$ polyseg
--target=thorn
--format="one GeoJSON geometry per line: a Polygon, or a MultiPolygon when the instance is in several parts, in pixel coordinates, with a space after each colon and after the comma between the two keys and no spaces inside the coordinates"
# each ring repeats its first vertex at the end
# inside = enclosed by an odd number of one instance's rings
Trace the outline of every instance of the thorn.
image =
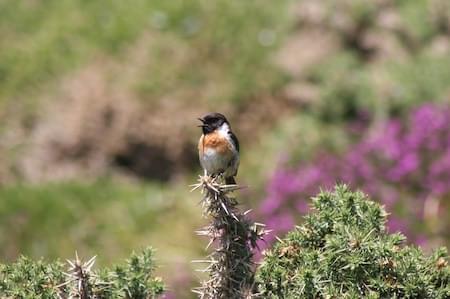
{"type": "Polygon", "coordinates": [[[265,234],[264,225],[260,223],[254,223],[246,217],[252,210],[247,210],[242,213],[237,207],[239,203],[234,197],[227,194],[236,190],[246,188],[235,184],[231,185],[222,184],[223,179],[218,176],[214,177],[206,175],[199,177],[197,184],[189,185],[194,190],[199,189],[203,197],[200,204],[203,209],[203,216],[211,218],[210,224],[204,228],[196,231],[197,235],[209,237],[205,250],[215,247],[205,260],[195,260],[191,262],[206,264],[206,268],[197,270],[197,272],[205,272],[209,274],[209,280],[202,282],[202,286],[191,290],[195,293],[199,294],[199,298],[240,298],[247,294],[254,282],[254,267],[255,263],[251,260],[253,255],[253,250],[257,248],[256,243],[265,234]],[[234,273],[240,273],[238,278],[234,273]]]}
{"type": "Polygon", "coordinates": [[[247,210],[242,214],[245,216],[248,214],[253,210],[251,209],[247,210]]]}
{"type": "Polygon", "coordinates": [[[67,259],[66,258],[66,262],[73,268],[77,267],[75,265],[71,260],[67,259]]]}
{"type": "Polygon", "coordinates": [[[276,241],[278,241],[283,244],[286,243],[284,241],[277,236],[274,237],[278,240],[276,241]]]}
{"type": "Polygon", "coordinates": [[[213,244],[214,240],[215,239],[210,239],[210,240],[207,245],[205,249],[206,250],[208,250],[211,245],[213,244]]]}

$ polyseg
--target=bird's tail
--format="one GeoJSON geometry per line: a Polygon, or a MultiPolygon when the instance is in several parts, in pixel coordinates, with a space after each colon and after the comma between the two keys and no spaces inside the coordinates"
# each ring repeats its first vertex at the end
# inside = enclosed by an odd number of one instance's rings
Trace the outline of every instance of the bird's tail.
{"type": "Polygon", "coordinates": [[[234,177],[232,176],[228,177],[225,178],[225,183],[228,185],[236,185],[236,182],[234,177]]]}

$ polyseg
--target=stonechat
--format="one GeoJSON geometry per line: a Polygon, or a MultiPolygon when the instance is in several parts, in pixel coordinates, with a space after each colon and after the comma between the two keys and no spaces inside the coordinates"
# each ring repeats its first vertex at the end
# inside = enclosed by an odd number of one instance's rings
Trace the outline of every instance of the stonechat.
{"type": "Polygon", "coordinates": [[[239,165],[239,143],[237,138],[231,129],[231,127],[225,116],[219,113],[210,113],[199,119],[202,123],[199,127],[202,127],[202,135],[200,138],[198,145],[200,163],[204,170],[205,174],[213,176],[221,175],[225,178],[225,182],[227,185],[236,184],[234,177],[236,176],[239,165]]]}

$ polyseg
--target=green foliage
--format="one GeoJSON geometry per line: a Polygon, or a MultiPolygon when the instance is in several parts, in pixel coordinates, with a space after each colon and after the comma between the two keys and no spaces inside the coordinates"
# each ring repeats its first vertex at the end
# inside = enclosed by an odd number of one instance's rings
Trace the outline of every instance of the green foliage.
{"type": "Polygon", "coordinates": [[[332,122],[355,119],[358,112],[364,109],[370,108],[374,105],[375,97],[374,89],[371,83],[369,75],[363,64],[357,58],[354,54],[344,51],[334,56],[322,64],[319,65],[312,75],[313,79],[321,83],[320,96],[321,99],[313,108],[320,118],[327,122],[332,122]],[[339,100],[339,105],[335,105],[337,100],[339,100]],[[347,76],[341,76],[344,72],[347,76]]]}
{"type": "Polygon", "coordinates": [[[393,63],[386,66],[384,73],[390,82],[395,82],[395,89],[390,96],[390,103],[391,109],[398,110],[408,107],[417,105],[426,101],[447,101],[448,89],[450,81],[450,57],[446,56],[442,57],[434,57],[430,55],[420,55],[415,58],[413,62],[407,63],[393,63]]]}
{"type": "Polygon", "coordinates": [[[315,212],[305,217],[304,224],[298,227],[275,245],[273,249],[267,251],[258,274],[261,290],[264,298],[431,298],[450,298],[450,271],[447,252],[444,248],[438,250],[427,258],[419,248],[402,245],[406,238],[400,234],[388,234],[385,227],[386,213],[382,207],[371,201],[361,192],[352,192],[344,185],[336,186],[335,192],[323,192],[313,199],[313,207],[315,212]]]}
{"type": "Polygon", "coordinates": [[[374,114],[381,113],[385,116],[394,114],[405,113],[409,108],[428,101],[442,102],[447,100],[448,86],[450,82],[450,59],[446,56],[442,57],[423,54],[412,56],[406,61],[391,61],[380,63],[375,66],[361,63],[356,56],[351,54],[347,51],[343,51],[327,59],[312,72],[312,79],[318,82],[320,86],[320,101],[311,106],[313,111],[323,121],[333,123],[352,120],[358,117],[358,112],[369,111],[374,114]],[[347,75],[342,76],[343,72],[347,75]]]}
{"type": "Polygon", "coordinates": [[[127,262],[125,266],[117,266],[115,269],[115,277],[117,277],[117,284],[118,290],[122,290],[125,294],[125,298],[141,299],[152,298],[163,292],[164,288],[160,278],[152,278],[154,269],[153,260],[153,252],[147,249],[140,255],[133,254],[127,262]]]}
{"type": "Polygon", "coordinates": [[[141,299],[154,298],[164,291],[164,286],[160,278],[153,276],[154,266],[152,249],[148,248],[138,255],[133,253],[130,259],[123,265],[116,266],[113,271],[107,268],[91,271],[85,266],[80,266],[85,274],[83,279],[79,279],[73,274],[68,274],[63,264],[59,262],[47,263],[41,260],[33,261],[25,257],[19,258],[15,263],[8,265],[0,265],[0,297],[36,299],[65,298],[79,292],[79,286],[83,284],[87,286],[86,294],[93,298],[126,298],[141,299]]]}
{"type": "Polygon", "coordinates": [[[64,268],[63,264],[59,262],[50,263],[46,263],[42,260],[34,261],[26,257],[20,257],[14,264],[6,265],[0,265],[0,297],[23,298],[40,298],[44,299],[49,298],[57,298],[58,290],[57,286],[63,283],[65,279],[63,272],[64,268]]]}

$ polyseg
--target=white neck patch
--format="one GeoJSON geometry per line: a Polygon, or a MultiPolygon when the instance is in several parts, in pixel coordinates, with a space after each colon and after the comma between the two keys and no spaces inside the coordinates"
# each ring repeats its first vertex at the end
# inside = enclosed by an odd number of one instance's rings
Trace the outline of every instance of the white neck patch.
{"type": "Polygon", "coordinates": [[[218,128],[218,132],[220,135],[225,137],[228,138],[228,133],[230,129],[229,125],[226,122],[224,123],[218,128]]]}
{"type": "Polygon", "coordinates": [[[229,123],[223,123],[217,130],[219,135],[227,139],[229,143],[233,145],[233,149],[236,153],[237,151],[236,146],[229,133],[230,131],[230,126],[227,124],[229,123]]]}

